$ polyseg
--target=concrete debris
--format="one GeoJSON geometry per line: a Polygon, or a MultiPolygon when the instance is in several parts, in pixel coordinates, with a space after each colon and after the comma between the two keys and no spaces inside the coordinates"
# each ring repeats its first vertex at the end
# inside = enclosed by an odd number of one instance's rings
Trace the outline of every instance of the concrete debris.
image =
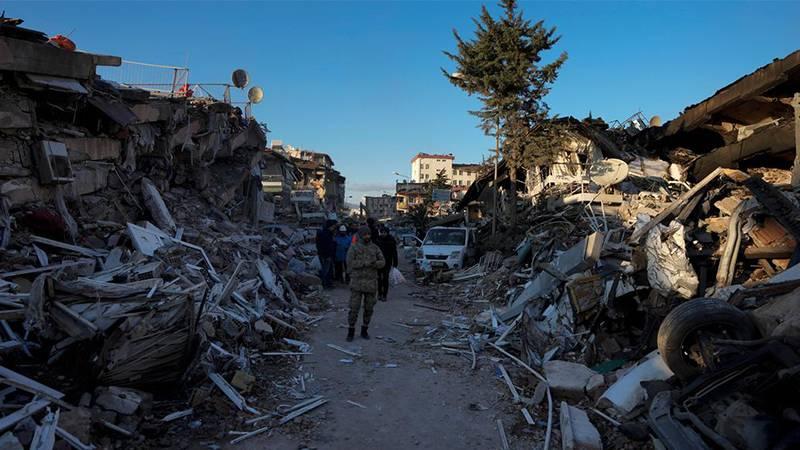
{"type": "Polygon", "coordinates": [[[586,394],[586,389],[589,382],[596,374],[594,371],[581,364],[565,361],[554,360],[546,362],[543,366],[545,378],[552,391],[557,397],[561,397],[578,400],[582,399],[586,394]]]}
{"type": "Polygon", "coordinates": [[[602,443],[600,434],[589,419],[585,411],[568,404],[562,400],[560,408],[560,424],[562,436],[562,450],[602,450],[602,443]]]}
{"type": "MultiPolygon", "coordinates": [[[[418,271],[419,280],[432,291],[417,295],[423,307],[455,315],[461,309],[473,312],[470,330],[445,325],[430,329],[425,339],[438,340],[445,351],[472,361],[472,341],[488,343],[505,357],[512,348],[529,367],[542,367],[547,382],[524,380],[507,372],[514,383],[507,391],[509,404],[520,401],[532,408],[541,407],[548,392],[588,409],[596,403],[596,413],[614,428],[593,428],[592,443],[573,443],[570,405],[561,404],[563,448],[600,448],[600,439],[617,447],[638,448],[638,442],[655,434],[666,448],[767,448],[797,444],[790,432],[764,433],[764,429],[781,424],[786,411],[796,411],[800,326],[798,250],[800,193],[788,184],[800,185],[800,166],[794,137],[800,80],[787,75],[800,69],[800,50],[738,80],[666,124],[649,126],[635,115],[627,125],[610,126],[599,119],[555,119],[567,137],[555,153],[555,165],[525,160],[514,173],[504,161],[471,184],[451,215],[446,217],[447,227],[467,226],[476,233],[477,256],[460,270],[418,271]],[[518,203],[492,201],[509,196],[512,179],[525,188],[518,203]],[[489,254],[500,263],[487,270],[477,261],[489,254]],[[770,374],[782,373],[781,381],[771,385],[770,374]],[[775,396],[766,401],[760,388],[775,396]],[[752,378],[741,374],[755,367],[752,378]],[[748,406],[731,409],[742,400],[748,406]]],[[[411,248],[406,254],[420,267],[413,240],[407,240],[411,248]]]]}
{"type": "Polygon", "coordinates": [[[647,381],[669,379],[673,374],[657,351],[654,351],[644,360],[624,374],[604,392],[597,404],[607,408],[612,407],[621,415],[627,414],[644,401],[646,392],[641,383],[647,381]]]}
{"type": "Polygon", "coordinates": [[[282,339],[294,339],[318,319],[310,311],[326,298],[319,293],[320,278],[313,272],[315,226],[344,208],[344,178],[335,170],[331,156],[287,147],[267,148],[265,129],[255,118],[226,102],[182,92],[168,96],[103,80],[96,73],[97,65],[121,65],[118,57],[66,51],[33,37],[41,34],[31,30],[18,38],[6,37],[16,26],[3,22],[0,45],[9,55],[0,64],[3,72],[0,120],[0,351],[8,368],[0,367],[0,393],[6,406],[0,414],[0,432],[31,420],[27,439],[7,431],[0,439],[4,448],[27,447],[35,436],[37,448],[72,446],[79,449],[129,447],[118,440],[146,438],[161,434],[157,429],[199,410],[256,412],[242,395],[258,392],[263,367],[287,359],[262,356],[288,353],[292,346],[282,339]],[[298,208],[290,193],[313,185],[320,195],[298,208]],[[85,398],[78,408],[67,403],[61,391],[85,398]],[[152,422],[153,409],[163,421],[152,422]]]}

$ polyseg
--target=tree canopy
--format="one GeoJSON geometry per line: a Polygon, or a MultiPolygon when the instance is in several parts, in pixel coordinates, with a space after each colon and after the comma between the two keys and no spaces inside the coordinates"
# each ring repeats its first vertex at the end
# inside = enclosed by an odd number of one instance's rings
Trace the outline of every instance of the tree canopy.
{"type": "Polygon", "coordinates": [[[479,18],[473,19],[476,27],[474,38],[466,40],[454,29],[454,34],[457,44],[457,53],[444,52],[456,65],[456,72],[452,74],[442,69],[450,82],[471,95],[477,95],[484,106],[479,110],[469,112],[479,118],[481,127],[487,135],[497,135],[502,141],[503,155],[512,168],[520,167],[524,160],[546,158],[552,151],[552,140],[559,135],[548,120],[549,108],[544,99],[558,75],[559,70],[568,57],[565,51],[547,65],[542,62],[542,53],[552,49],[559,42],[555,27],[546,28],[542,20],[534,23],[524,18],[516,0],[501,0],[500,5],[504,9],[502,17],[494,18],[484,5],[479,18]]]}

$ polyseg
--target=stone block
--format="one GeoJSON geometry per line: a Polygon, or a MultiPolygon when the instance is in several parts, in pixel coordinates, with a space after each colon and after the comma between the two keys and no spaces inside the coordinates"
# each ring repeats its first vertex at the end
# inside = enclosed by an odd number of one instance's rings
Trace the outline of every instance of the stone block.
{"type": "Polygon", "coordinates": [[[584,398],[586,394],[585,389],[590,379],[597,373],[583,365],[566,361],[555,360],[546,362],[543,366],[546,378],[553,394],[560,397],[568,398],[578,400],[584,398]]]}
{"type": "Polygon", "coordinates": [[[560,424],[562,439],[562,450],[602,450],[602,441],[598,431],[591,422],[585,412],[579,408],[573,407],[562,400],[560,410],[560,424]]]}

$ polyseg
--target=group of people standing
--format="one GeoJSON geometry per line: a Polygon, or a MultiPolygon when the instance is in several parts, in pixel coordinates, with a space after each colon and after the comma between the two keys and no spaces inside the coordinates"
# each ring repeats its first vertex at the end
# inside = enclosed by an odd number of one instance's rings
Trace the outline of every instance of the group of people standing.
{"type": "Polygon", "coordinates": [[[396,240],[383,224],[378,224],[371,218],[353,234],[347,225],[339,224],[333,220],[328,220],[317,233],[316,245],[321,266],[320,277],[325,288],[333,287],[334,280],[349,284],[351,292],[348,319],[348,329],[347,340],[351,341],[354,337],[358,316],[363,304],[361,338],[369,339],[368,329],[371,317],[377,300],[386,301],[388,297],[390,271],[399,264],[396,240]]]}

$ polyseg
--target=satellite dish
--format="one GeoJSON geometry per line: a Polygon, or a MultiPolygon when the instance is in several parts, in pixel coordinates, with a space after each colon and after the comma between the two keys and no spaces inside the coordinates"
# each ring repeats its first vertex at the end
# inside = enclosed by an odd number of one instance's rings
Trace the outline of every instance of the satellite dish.
{"type": "Polygon", "coordinates": [[[605,187],[619,183],[627,178],[629,170],[627,163],[618,159],[606,159],[590,165],[589,172],[591,181],[600,186],[605,187]]]}
{"type": "Polygon", "coordinates": [[[232,74],[232,81],[234,86],[238,88],[243,88],[247,86],[249,82],[249,75],[245,70],[241,69],[236,69],[232,74]]]}
{"type": "Polygon", "coordinates": [[[248,92],[248,99],[251,103],[256,104],[260,103],[263,99],[264,95],[263,89],[257,86],[253,86],[255,87],[250,88],[248,92]]]}

